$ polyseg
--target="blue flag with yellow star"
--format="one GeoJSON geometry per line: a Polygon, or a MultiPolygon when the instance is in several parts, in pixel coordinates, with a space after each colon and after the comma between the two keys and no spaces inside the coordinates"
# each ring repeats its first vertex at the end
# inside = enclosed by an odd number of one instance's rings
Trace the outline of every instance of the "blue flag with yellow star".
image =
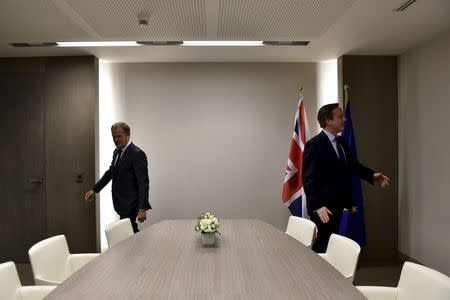
{"type": "MultiPolygon", "coordinates": [[[[342,218],[340,229],[340,234],[349,238],[357,242],[362,248],[366,243],[364,212],[363,203],[362,188],[360,178],[357,176],[352,176],[352,195],[355,206],[352,211],[344,211],[342,218]]],[[[346,121],[342,135],[348,143],[354,159],[358,159],[351,115],[350,106],[350,102],[348,102],[345,108],[345,115],[346,121]]]]}

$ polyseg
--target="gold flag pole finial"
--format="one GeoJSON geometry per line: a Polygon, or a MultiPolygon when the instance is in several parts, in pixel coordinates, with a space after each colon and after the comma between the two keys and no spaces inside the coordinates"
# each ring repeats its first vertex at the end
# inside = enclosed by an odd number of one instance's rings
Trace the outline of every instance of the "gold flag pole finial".
{"type": "Polygon", "coordinates": [[[298,89],[301,96],[303,96],[304,88],[303,87],[299,87],[298,89]]]}
{"type": "Polygon", "coordinates": [[[350,92],[348,92],[350,88],[346,83],[344,86],[344,110],[348,102],[348,93],[350,92]]]}

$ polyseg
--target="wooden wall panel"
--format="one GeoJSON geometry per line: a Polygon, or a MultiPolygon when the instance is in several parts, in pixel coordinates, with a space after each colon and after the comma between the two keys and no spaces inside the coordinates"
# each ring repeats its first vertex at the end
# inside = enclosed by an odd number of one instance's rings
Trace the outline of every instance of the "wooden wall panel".
{"type": "Polygon", "coordinates": [[[97,59],[93,57],[57,57],[46,59],[46,127],[46,142],[47,198],[47,227],[48,235],[66,234],[71,251],[78,252],[96,251],[96,224],[94,202],[85,203],[84,194],[90,188],[95,179],[95,120],[96,104],[98,97],[98,80],[97,59]]]}
{"type": "Polygon", "coordinates": [[[0,179],[3,183],[1,207],[6,212],[7,216],[0,225],[5,231],[1,231],[3,236],[18,237],[15,239],[7,238],[10,245],[5,251],[0,252],[0,260],[26,261],[28,248],[43,238],[59,234],[65,234],[72,252],[95,252],[98,248],[95,203],[85,203],[83,196],[95,180],[95,154],[96,114],[98,114],[98,59],[92,56],[74,57],[0,58],[0,84],[2,92],[1,99],[3,108],[2,112],[7,132],[2,160],[2,170],[0,179]],[[37,183],[36,178],[42,178],[42,182],[37,183]],[[8,253],[18,253],[14,257],[8,253]],[[35,180],[30,184],[29,179],[35,180]],[[7,249],[14,249],[7,253],[7,249]],[[41,169],[35,167],[39,165],[41,169]]]}
{"type": "Polygon", "coordinates": [[[0,262],[12,260],[16,262],[28,262],[28,249],[35,243],[46,237],[45,196],[44,126],[45,108],[43,64],[35,62],[31,65],[18,60],[8,60],[0,59],[0,99],[1,103],[0,118],[3,124],[1,153],[0,158],[0,206],[2,213],[0,220],[0,235],[3,241],[0,248],[0,262]]]}
{"type": "Polygon", "coordinates": [[[349,98],[351,105],[352,115],[358,153],[360,161],[377,171],[383,171],[391,180],[391,186],[384,190],[363,182],[363,191],[366,220],[367,245],[362,251],[362,259],[381,259],[397,257],[398,233],[398,108],[397,75],[397,56],[353,56],[347,55],[339,58],[339,74],[340,90],[346,84],[350,86],[349,98]]]}

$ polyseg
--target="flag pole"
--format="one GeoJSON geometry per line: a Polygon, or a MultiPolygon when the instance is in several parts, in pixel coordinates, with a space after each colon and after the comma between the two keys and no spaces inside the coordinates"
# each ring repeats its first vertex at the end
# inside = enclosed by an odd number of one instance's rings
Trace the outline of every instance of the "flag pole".
{"type": "Polygon", "coordinates": [[[345,84],[344,87],[344,111],[346,107],[348,102],[348,90],[350,89],[349,85],[345,84]]]}

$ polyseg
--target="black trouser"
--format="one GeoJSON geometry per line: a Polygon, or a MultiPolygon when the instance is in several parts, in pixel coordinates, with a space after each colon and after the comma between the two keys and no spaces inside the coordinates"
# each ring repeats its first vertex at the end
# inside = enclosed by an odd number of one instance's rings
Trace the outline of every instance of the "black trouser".
{"type": "Polygon", "coordinates": [[[134,210],[133,209],[130,213],[124,214],[120,214],[120,219],[124,219],[129,218],[131,222],[132,227],[134,232],[135,233],[139,232],[138,225],[136,221],[136,220],[138,213],[138,209],[134,210]]]}
{"type": "Polygon", "coordinates": [[[329,213],[329,219],[328,223],[323,223],[317,213],[315,212],[310,216],[311,220],[316,224],[318,230],[316,239],[312,246],[312,250],[318,253],[325,253],[327,248],[329,239],[332,233],[338,233],[341,220],[342,216],[342,210],[337,210],[341,213],[334,212],[331,216],[329,213]]]}

